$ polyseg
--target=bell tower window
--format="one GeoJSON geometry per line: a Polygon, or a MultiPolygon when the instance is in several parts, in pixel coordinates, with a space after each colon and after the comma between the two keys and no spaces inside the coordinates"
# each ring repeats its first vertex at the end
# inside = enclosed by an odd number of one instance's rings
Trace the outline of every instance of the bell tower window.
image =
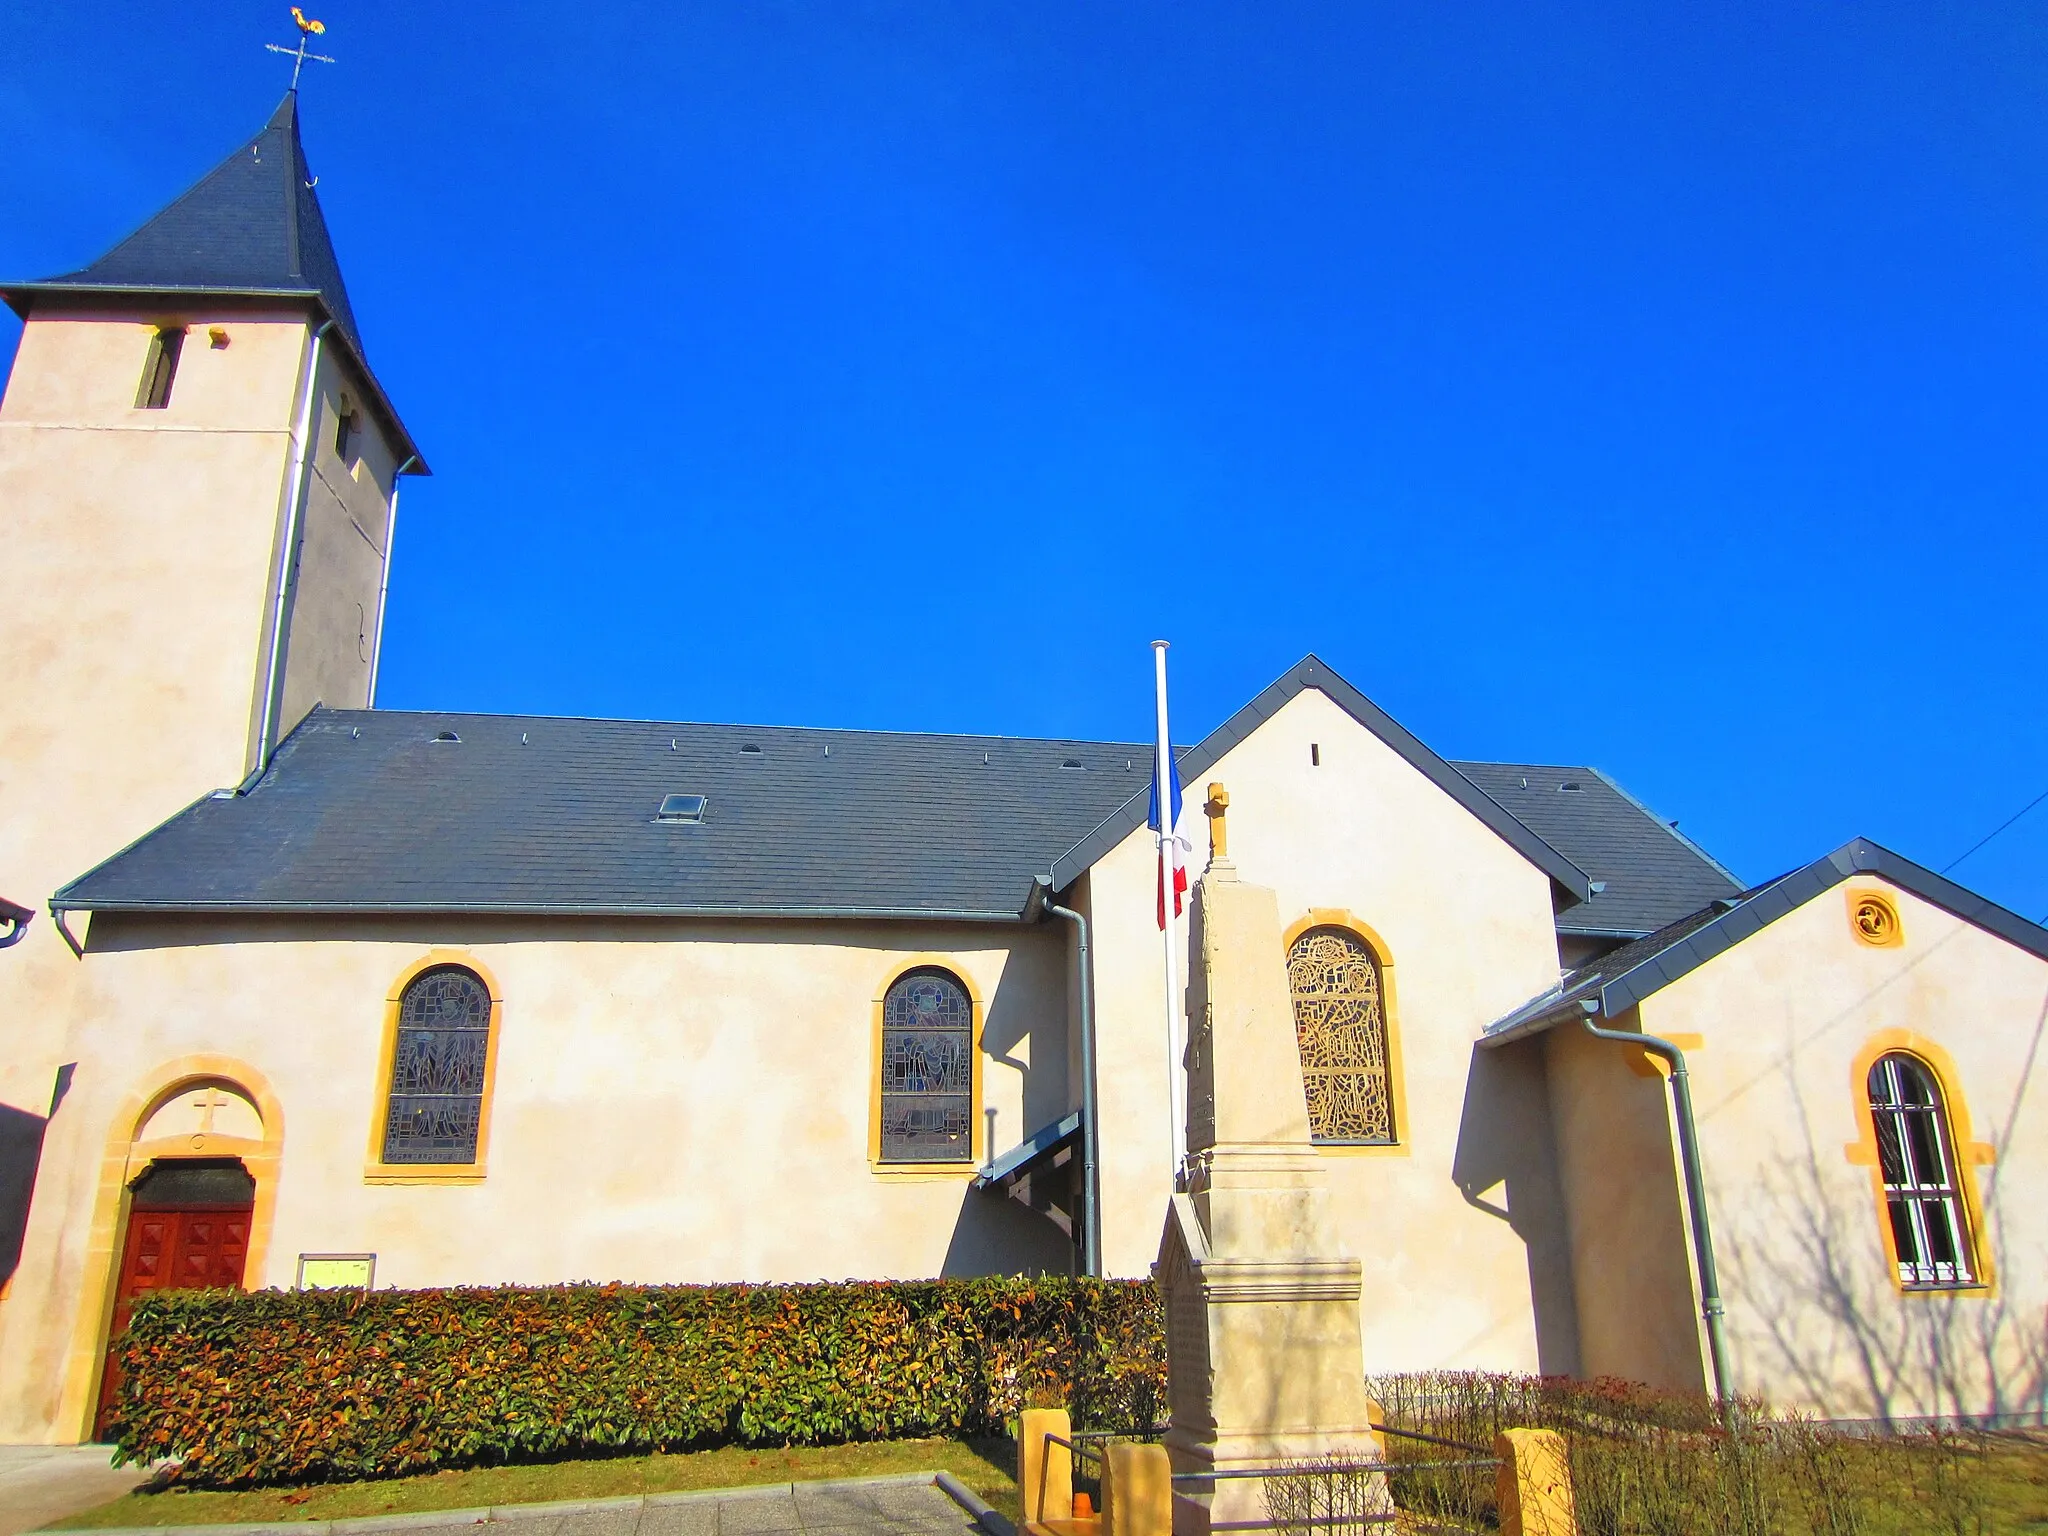
{"type": "Polygon", "coordinates": [[[153,333],[138,391],[136,406],[142,409],[164,409],[169,405],[180,356],[186,332],[184,327],[161,327],[153,333]]]}
{"type": "Polygon", "coordinates": [[[354,468],[360,428],[360,411],[344,398],[338,411],[334,447],[336,456],[345,467],[354,468]]]}

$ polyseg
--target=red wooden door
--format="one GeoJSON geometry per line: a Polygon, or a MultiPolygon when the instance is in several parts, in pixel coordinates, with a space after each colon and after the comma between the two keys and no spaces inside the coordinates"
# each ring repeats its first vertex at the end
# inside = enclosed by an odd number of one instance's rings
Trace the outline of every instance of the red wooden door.
{"type": "MultiPolygon", "coordinates": [[[[231,1204],[155,1204],[138,1195],[129,1218],[109,1336],[110,1342],[127,1326],[136,1298],[156,1289],[242,1287],[253,1202],[231,1204]]],[[[116,1359],[110,1349],[104,1369],[95,1431],[103,1434],[118,1382],[116,1359]]]]}

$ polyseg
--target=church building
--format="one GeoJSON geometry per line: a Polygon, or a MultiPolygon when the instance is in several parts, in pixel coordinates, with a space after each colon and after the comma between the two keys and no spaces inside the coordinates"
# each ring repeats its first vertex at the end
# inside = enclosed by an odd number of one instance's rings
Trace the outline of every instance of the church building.
{"type": "MultiPolygon", "coordinates": [[[[76,1442],[100,1423],[107,1339],[152,1287],[782,1281],[1015,1273],[1148,1274],[1188,1146],[1159,928],[1150,744],[374,709],[399,485],[428,464],[370,366],[287,97],[257,134],[102,259],[65,277],[0,286],[25,327],[0,410],[0,894],[0,1441],[76,1442]]],[[[2029,1090],[2048,1007],[2048,930],[1863,839],[1752,888],[1593,767],[1446,760],[1310,655],[1198,742],[1175,749],[1197,845],[1205,812],[1243,878],[1277,892],[1303,1098],[1344,1248],[1362,1263],[1361,1372],[1466,1369],[1618,1376],[1856,1417],[2041,1412],[2048,1379],[2048,1099],[2029,1090]]],[[[1201,961],[1174,920],[1176,975],[1201,961]]]]}

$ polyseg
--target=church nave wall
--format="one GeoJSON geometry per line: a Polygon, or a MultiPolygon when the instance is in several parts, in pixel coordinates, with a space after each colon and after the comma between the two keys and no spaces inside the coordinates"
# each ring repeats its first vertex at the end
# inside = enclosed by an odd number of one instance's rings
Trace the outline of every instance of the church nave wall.
{"type": "Polygon", "coordinates": [[[976,994],[983,1105],[994,1109],[998,1153],[1067,1109],[1067,956],[1060,932],[962,925],[481,920],[168,919],[99,915],[67,1053],[79,1062],[70,1096],[52,1125],[24,1263],[0,1316],[0,1435],[72,1437],[44,1388],[87,1286],[94,1183],[112,1118],[156,1064],[200,1052],[247,1061],[268,1080],[285,1126],[267,1258],[251,1264],[249,1286],[291,1285],[299,1253],[376,1253],[379,1285],[536,1284],[589,1279],[665,1282],[782,1281],[1069,1269],[1072,1249],[1052,1224],[1014,1202],[971,1192],[976,1163],[904,1173],[871,1165],[878,989],[910,959],[942,961],[976,994]],[[471,960],[503,997],[481,1180],[383,1183],[372,1139],[389,993],[401,973],[426,958],[471,960]]]}

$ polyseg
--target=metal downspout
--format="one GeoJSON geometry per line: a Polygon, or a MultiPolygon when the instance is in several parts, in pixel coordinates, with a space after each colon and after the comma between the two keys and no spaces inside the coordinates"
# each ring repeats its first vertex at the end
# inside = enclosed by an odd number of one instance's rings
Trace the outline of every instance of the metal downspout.
{"type": "Polygon", "coordinates": [[[335,322],[328,318],[313,331],[309,345],[294,450],[286,525],[280,545],[268,658],[264,678],[265,692],[260,720],[255,769],[266,767],[275,745],[278,712],[281,708],[282,668],[285,651],[285,621],[296,569],[297,543],[312,461],[311,434],[323,337],[335,322]]]}
{"type": "Polygon", "coordinates": [[[77,959],[83,959],[83,947],[70,931],[65,921],[65,910],[55,905],[53,901],[49,908],[53,924],[77,959]]]}
{"type": "Polygon", "coordinates": [[[1079,986],[1079,1017],[1082,1085],[1083,1223],[1083,1273],[1094,1278],[1101,1275],[1097,1113],[1092,971],[1088,920],[1078,911],[1058,904],[1047,898],[1044,910],[1075,925],[1079,986]]]}
{"type": "Polygon", "coordinates": [[[393,471],[387,516],[387,531],[378,598],[375,638],[371,659],[366,698],[367,707],[374,708],[379,674],[392,557],[399,500],[400,479],[418,459],[418,454],[412,454],[393,471]]]}
{"type": "Polygon", "coordinates": [[[1683,1051],[1672,1042],[1646,1033],[1605,1029],[1593,1023],[1600,1004],[1589,998],[1581,1001],[1583,1026],[1596,1038],[1638,1046],[1664,1058],[1671,1064],[1671,1083],[1699,1282],[1701,1313],[1707,1333],[1717,1401],[1726,1404],[1730,1399],[1729,1377],[1724,1328],[1724,1309],[1719,1287],[1686,1060],[1683,1051]]]}

